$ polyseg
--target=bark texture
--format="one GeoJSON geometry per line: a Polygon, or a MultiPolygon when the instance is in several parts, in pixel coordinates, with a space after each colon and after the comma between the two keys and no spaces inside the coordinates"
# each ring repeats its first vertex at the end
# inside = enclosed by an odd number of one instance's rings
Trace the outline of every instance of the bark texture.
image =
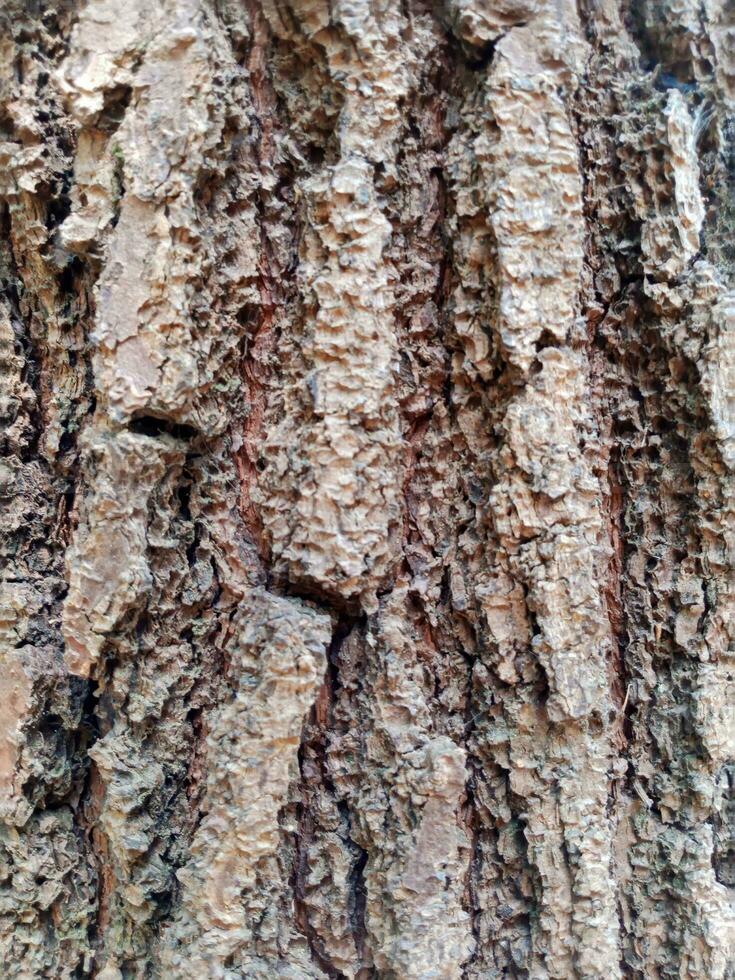
{"type": "Polygon", "coordinates": [[[0,974],[10,980],[472,979],[734,980],[735,947],[735,8],[725,0],[5,0],[0,3],[0,588],[0,974]]]}

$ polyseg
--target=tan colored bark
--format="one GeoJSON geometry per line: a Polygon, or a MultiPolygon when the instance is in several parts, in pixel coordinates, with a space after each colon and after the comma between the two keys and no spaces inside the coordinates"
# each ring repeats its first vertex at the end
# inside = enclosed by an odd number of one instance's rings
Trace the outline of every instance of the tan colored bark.
{"type": "Polygon", "coordinates": [[[315,977],[398,980],[529,978],[731,980],[735,977],[735,513],[734,19],[725,0],[444,0],[161,0],[156,5],[98,0],[6,0],[0,11],[0,525],[0,975],[17,980],[315,977]]]}

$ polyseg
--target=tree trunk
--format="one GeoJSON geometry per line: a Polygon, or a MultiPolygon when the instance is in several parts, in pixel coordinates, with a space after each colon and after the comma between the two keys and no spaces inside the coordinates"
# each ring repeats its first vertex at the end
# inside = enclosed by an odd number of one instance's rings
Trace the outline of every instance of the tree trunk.
{"type": "Polygon", "coordinates": [[[600,978],[723,980],[735,977],[735,575],[735,14],[727,0],[83,0],[3,0],[0,22],[0,381],[3,577],[0,607],[0,952],[2,977],[117,980],[600,978]]]}

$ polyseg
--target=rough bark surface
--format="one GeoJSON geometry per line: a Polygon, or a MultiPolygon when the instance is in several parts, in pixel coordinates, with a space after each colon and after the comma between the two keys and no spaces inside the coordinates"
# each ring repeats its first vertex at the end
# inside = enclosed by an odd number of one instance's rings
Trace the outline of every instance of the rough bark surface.
{"type": "Polygon", "coordinates": [[[0,975],[11,980],[240,980],[244,978],[734,980],[735,955],[735,8],[721,0],[0,0],[0,975]]]}

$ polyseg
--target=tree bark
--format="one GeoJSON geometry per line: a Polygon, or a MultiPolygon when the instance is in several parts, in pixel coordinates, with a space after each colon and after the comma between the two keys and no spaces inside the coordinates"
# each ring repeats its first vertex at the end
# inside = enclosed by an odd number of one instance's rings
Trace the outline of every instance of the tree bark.
{"type": "Polygon", "coordinates": [[[0,483],[3,568],[0,607],[0,956],[2,977],[117,980],[601,978],[724,980],[735,978],[735,482],[735,18],[728,0],[86,0],[4,0],[0,9],[0,483]]]}

